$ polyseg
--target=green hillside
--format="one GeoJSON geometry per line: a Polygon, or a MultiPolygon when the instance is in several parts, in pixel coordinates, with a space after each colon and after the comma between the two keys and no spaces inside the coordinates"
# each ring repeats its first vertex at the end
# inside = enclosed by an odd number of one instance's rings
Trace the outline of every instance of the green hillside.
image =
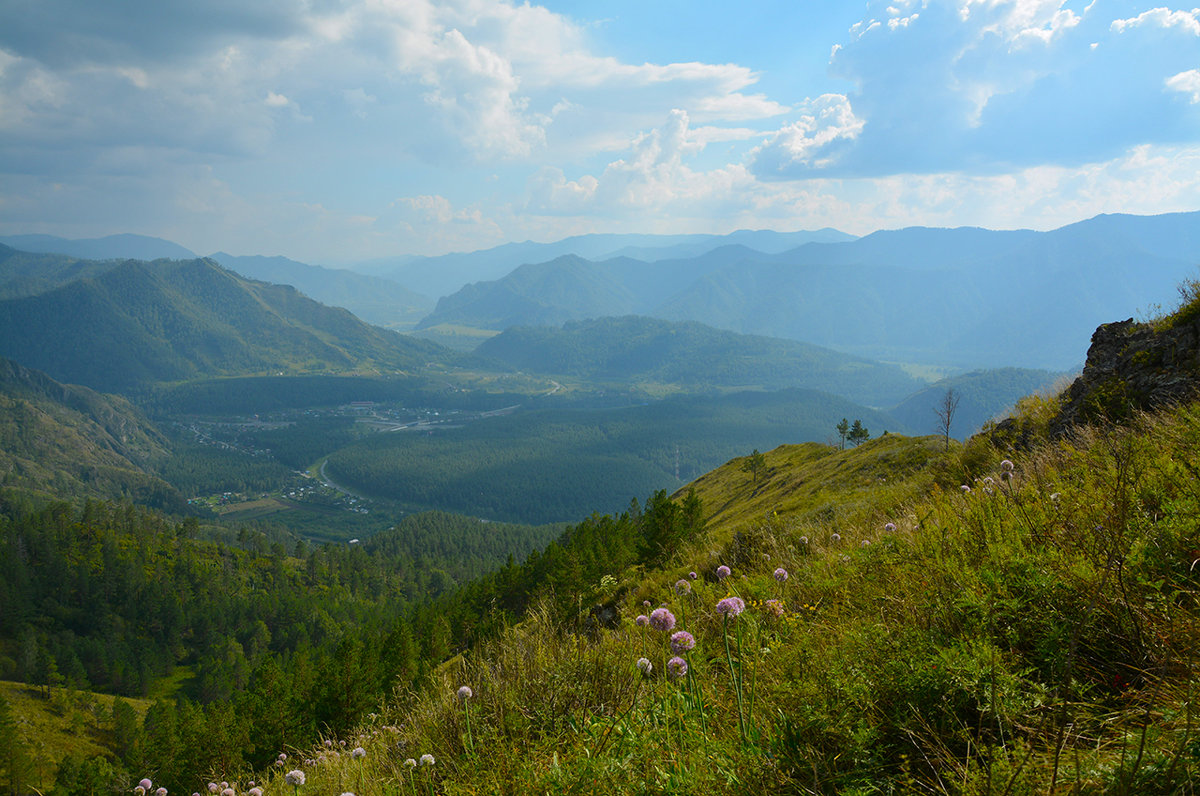
{"type": "Polygon", "coordinates": [[[941,429],[937,412],[943,410],[947,391],[952,389],[957,400],[951,421],[950,436],[960,440],[976,432],[987,422],[1005,414],[1023,397],[1051,389],[1058,381],[1066,379],[1064,375],[1048,371],[1014,368],[1001,368],[989,370],[979,370],[942,379],[911,395],[889,410],[890,414],[911,428],[932,433],[941,429]]]}
{"type": "Polygon", "coordinates": [[[85,497],[118,499],[122,497],[176,511],[185,503],[176,490],[146,470],[167,455],[168,444],[157,429],[122,397],[100,395],[85,387],[60,384],[41,373],[0,358],[0,486],[14,488],[60,499],[85,497]]]}
{"type": "Polygon", "coordinates": [[[866,405],[879,406],[894,403],[926,385],[894,367],[795,341],[747,335],[716,329],[697,322],[671,322],[645,317],[627,316],[566,323],[561,329],[523,326],[512,328],[480,344],[474,353],[520,370],[619,384],[652,384],[689,392],[729,388],[780,389],[790,387],[824,390],[866,405]]]}
{"type": "Polygon", "coordinates": [[[323,306],[288,287],[246,280],[207,260],[127,262],[98,275],[69,283],[49,292],[0,302],[0,354],[44,371],[54,378],[111,392],[134,390],[156,383],[219,375],[289,372],[401,372],[422,367],[431,361],[445,361],[450,353],[437,346],[364,324],[347,311],[323,306]]]}

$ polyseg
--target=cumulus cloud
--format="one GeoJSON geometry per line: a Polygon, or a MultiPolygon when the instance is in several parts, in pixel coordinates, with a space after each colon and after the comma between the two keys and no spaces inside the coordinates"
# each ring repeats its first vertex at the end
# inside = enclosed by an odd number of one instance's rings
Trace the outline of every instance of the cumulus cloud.
{"type": "Polygon", "coordinates": [[[1191,95],[1191,103],[1195,104],[1200,103],[1200,70],[1192,69],[1172,76],[1165,81],[1166,86],[1171,90],[1191,95]]]}
{"type": "Polygon", "coordinates": [[[769,140],[756,149],[751,155],[757,172],[762,176],[779,175],[793,175],[820,170],[834,163],[843,145],[856,139],[864,127],[864,121],[856,116],[849,101],[844,95],[827,94],[806,103],[801,109],[799,118],[783,127],[769,140]]]}
{"type": "Polygon", "coordinates": [[[831,51],[830,72],[855,86],[844,94],[844,113],[827,121],[804,103],[753,156],[749,166],[761,179],[796,179],[823,175],[846,177],[933,173],[963,169],[1003,172],[1039,164],[1077,165],[1111,158],[1137,144],[1186,140],[1186,131],[1200,120],[1161,90],[1165,80],[1173,90],[1191,93],[1184,68],[1194,65],[1194,43],[1166,42],[1150,28],[1190,31],[1198,13],[1158,9],[1112,24],[1098,16],[1097,5],[1058,0],[925,0],[921,2],[870,3],[868,12],[831,51]],[[1140,39],[1128,38],[1140,26],[1140,39]]]}
{"type": "Polygon", "coordinates": [[[1154,26],[1166,29],[1175,28],[1192,35],[1200,36],[1200,8],[1189,11],[1173,10],[1163,7],[1159,7],[1144,12],[1135,17],[1115,20],[1111,24],[1111,30],[1120,33],[1130,29],[1142,26],[1154,26]]]}

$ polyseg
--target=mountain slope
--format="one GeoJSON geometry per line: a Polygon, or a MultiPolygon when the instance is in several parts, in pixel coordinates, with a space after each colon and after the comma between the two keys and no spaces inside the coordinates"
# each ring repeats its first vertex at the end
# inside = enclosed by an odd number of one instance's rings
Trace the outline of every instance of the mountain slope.
{"type": "Polygon", "coordinates": [[[305,264],[284,257],[236,256],[219,252],[210,256],[223,266],[248,278],[278,284],[290,285],[306,295],[328,306],[343,307],[369,323],[390,328],[410,328],[433,309],[435,303],[431,298],[415,293],[388,279],[369,276],[350,271],[305,264]]]}
{"type": "Polygon", "coordinates": [[[925,385],[897,368],[791,340],[737,334],[692,322],[674,322],[635,316],[569,322],[560,329],[541,327],[513,327],[477,346],[475,354],[527,372],[576,377],[594,381],[672,384],[688,391],[722,388],[750,388],[777,389],[792,387],[825,390],[868,406],[890,405],[925,385]]]}
{"type": "Polygon", "coordinates": [[[913,394],[888,411],[909,428],[930,433],[941,433],[937,411],[942,409],[947,391],[952,389],[958,399],[950,429],[950,437],[962,439],[978,431],[982,425],[1011,409],[1019,399],[1046,390],[1064,376],[1050,371],[1010,368],[991,370],[975,371],[940,380],[913,394]]]}
{"type": "Polygon", "coordinates": [[[117,396],[104,396],[84,387],[61,384],[41,373],[0,357],[0,485],[53,496],[57,499],[80,497],[119,499],[123,497],[170,510],[181,510],[186,502],[172,487],[143,469],[167,454],[167,442],[152,424],[125,400],[117,396]]]}
{"type": "Polygon", "coordinates": [[[364,324],[345,310],[326,307],[298,293],[294,288],[246,280],[207,260],[147,263],[130,260],[100,275],[70,283],[45,294],[0,302],[0,353],[63,380],[112,392],[133,389],[155,382],[184,380],[201,376],[289,372],[334,372],[367,369],[389,372],[421,367],[429,360],[444,361],[449,354],[439,347],[364,324]]]}
{"type": "Polygon", "coordinates": [[[453,295],[439,299],[436,310],[417,324],[422,329],[441,324],[457,324],[480,328],[501,330],[514,325],[556,325],[571,319],[625,314],[633,311],[635,298],[632,292],[608,276],[602,267],[574,255],[567,255],[548,262],[523,265],[498,281],[469,284],[453,295]]]}

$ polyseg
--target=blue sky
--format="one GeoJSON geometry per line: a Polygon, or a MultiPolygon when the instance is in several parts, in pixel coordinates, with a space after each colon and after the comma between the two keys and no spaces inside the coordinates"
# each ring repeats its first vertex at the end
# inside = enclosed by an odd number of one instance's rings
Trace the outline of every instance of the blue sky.
{"type": "Polygon", "coordinates": [[[130,231],[169,238],[200,253],[277,254],[327,265],[396,254],[472,250],[515,240],[550,240],[587,232],[725,232],[740,228],[811,229],[830,226],[854,233],[912,225],[1052,228],[1104,212],[1152,213],[1200,209],[1200,9],[1102,0],[896,0],[885,2],[619,0],[605,3],[556,0],[541,5],[481,0],[208,0],[8,0],[0,4],[0,233],[42,232],[80,238],[130,231]]]}

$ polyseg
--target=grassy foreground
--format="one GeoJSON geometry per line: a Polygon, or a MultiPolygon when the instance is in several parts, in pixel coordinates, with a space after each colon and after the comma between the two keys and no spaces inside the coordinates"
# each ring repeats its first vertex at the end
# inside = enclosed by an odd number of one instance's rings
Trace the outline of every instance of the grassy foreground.
{"type": "Polygon", "coordinates": [[[962,793],[1192,793],[1200,776],[1200,737],[1194,712],[1200,500],[1200,407],[1192,405],[1122,427],[1087,432],[1006,460],[978,442],[943,453],[931,439],[886,438],[846,452],[812,446],[783,447],[767,454],[768,470],[753,480],[734,460],[696,484],[712,517],[704,537],[692,539],[664,570],[615,572],[593,588],[605,610],[565,618],[544,607],[498,638],[445,665],[429,688],[386,705],[355,735],[289,753],[265,784],[266,796],[512,793],[962,793]]]}

